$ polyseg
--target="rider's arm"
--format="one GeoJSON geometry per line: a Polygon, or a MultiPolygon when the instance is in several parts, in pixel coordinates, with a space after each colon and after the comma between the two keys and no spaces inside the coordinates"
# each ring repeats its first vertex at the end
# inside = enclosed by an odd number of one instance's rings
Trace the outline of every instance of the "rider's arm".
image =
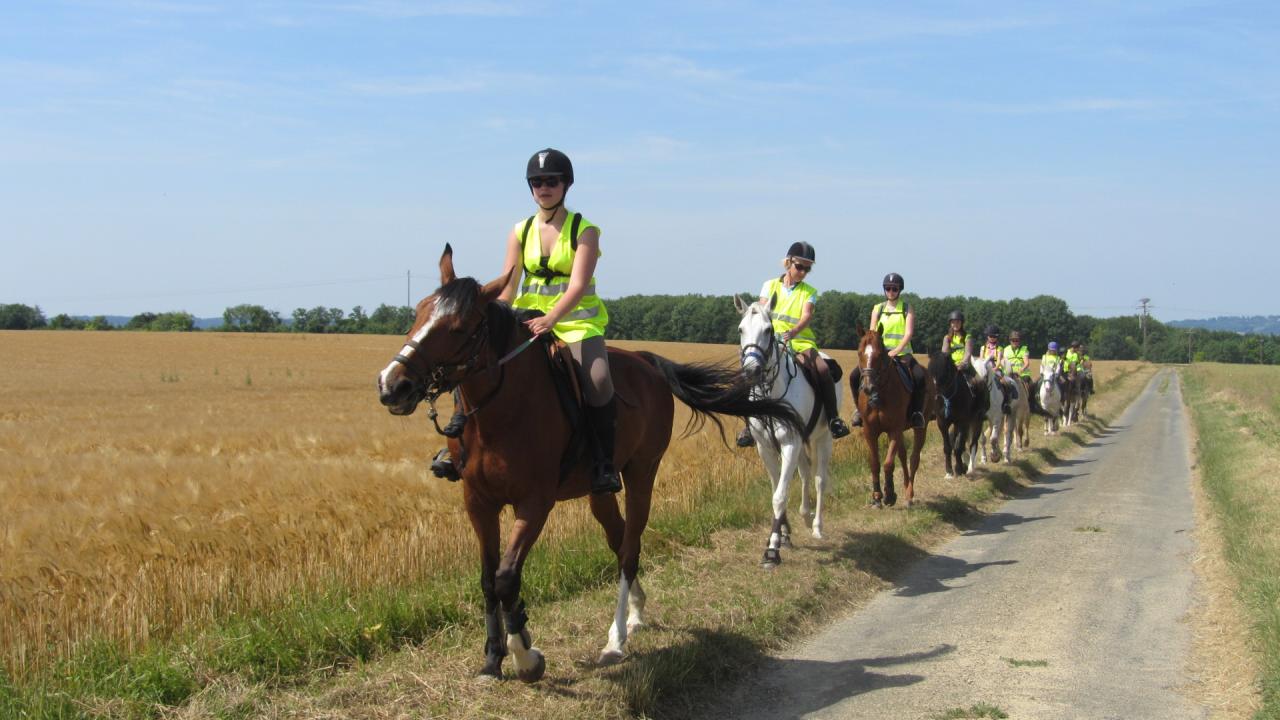
{"type": "Polygon", "coordinates": [[[880,308],[877,304],[873,309],[870,320],[869,330],[874,330],[878,327],[880,315],[880,308]]]}
{"type": "Polygon", "coordinates": [[[970,336],[966,335],[964,339],[964,353],[960,365],[962,367],[972,362],[972,345],[970,336]]]}
{"type": "Polygon", "coordinates": [[[906,316],[904,335],[899,344],[887,353],[892,357],[897,357],[910,342],[913,335],[915,315],[913,307],[908,306],[906,316]]]}
{"type": "Polygon", "coordinates": [[[507,284],[498,299],[509,304],[515,299],[517,290],[522,273],[522,269],[520,265],[520,257],[521,245],[513,227],[508,239],[506,255],[503,267],[503,274],[510,273],[507,284]]]}
{"type": "Polygon", "coordinates": [[[790,330],[785,333],[787,341],[799,335],[811,322],[814,312],[814,302],[806,302],[803,307],[800,319],[790,330]]]}

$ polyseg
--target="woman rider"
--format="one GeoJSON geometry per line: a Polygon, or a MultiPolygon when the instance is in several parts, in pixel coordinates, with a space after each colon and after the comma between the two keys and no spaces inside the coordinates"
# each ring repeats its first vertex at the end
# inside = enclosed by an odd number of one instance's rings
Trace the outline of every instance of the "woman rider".
{"type": "MultiPolygon", "coordinates": [[[[912,306],[901,299],[901,293],[904,288],[904,281],[901,275],[891,272],[884,277],[882,285],[886,300],[874,306],[869,326],[880,331],[889,356],[906,366],[913,380],[913,387],[908,410],[908,420],[914,428],[925,428],[925,421],[922,411],[926,380],[924,370],[914,359],[910,342],[914,332],[915,314],[912,306]]],[[[862,419],[856,402],[861,380],[861,367],[859,363],[850,374],[850,387],[855,399],[851,425],[861,427],[862,419]]]]}
{"type": "Polygon", "coordinates": [[[950,355],[957,369],[968,377],[972,377],[974,373],[971,361],[972,355],[971,339],[965,329],[965,314],[959,310],[955,310],[950,313],[948,323],[948,333],[943,337],[941,351],[950,355]]]}
{"type": "Polygon", "coordinates": [[[987,326],[984,330],[986,341],[980,350],[980,358],[988,363],[1001,391],[1002,397],[1002,412],[1009,414],[1011,400],[1017,398],[1017,387],[1013,380],[1005,376],[1003,350],[999,344],[1000,329],[993,324],[987,326]]]}
{"type": "Polygon", "coordinates": [[[1002,354],[1005,365],[1005,371],[1011,376],[1021,378],[1025,388],[1029,388],[1032,382],[1029,369],[1029,352],[1027,347],[1022,345],[1022,338],[1019,330],[1012,330],[1009,336],[1009,344],[1003,349],[1002,354]]]}
{"type": "Polygon", "coordinates": [[[565,197],[574,180],[573,165],[563,152],[549,148],[534,153],[527,163],[526,181],[538,209],[529,219],[518,221],[508,235],[504,272],[509,274],[508,282],[499,299],[521,309],[541,311],[541,315],[524,322],[534,336],[550,332],[568,345],[576,361],[585,399],[585,421],[593,455],[592,494],[618,493],[623,487],[613,463],[617,417],[616,404],[604,337],[608,314],[596,291],[594,275],[600,252],[600,229],[578,213],[570,213],[564,205],[565,197]]]}
{"type": "MultiPolygon", "coordinates": [[[[792,243],[783,262],[784,271],[781,276],[767,280],[761,288],[759,302],[766,307],[772,307],[770,314],[774,331],[786,342],[800,364],[815,369],[819,379],[817,388],[833,439],[848,436],[850,430],[838,414],[834,384],[827,363],[817,350],[816,336],[810,327],[816,302],[817,290],[805,281],[815,264],[816,254],[812,244],[802,241],[792,243]]],[[[738,435],[737,444],[743,448],[754,444],[749,428],[744,428],[738,435]]]]}

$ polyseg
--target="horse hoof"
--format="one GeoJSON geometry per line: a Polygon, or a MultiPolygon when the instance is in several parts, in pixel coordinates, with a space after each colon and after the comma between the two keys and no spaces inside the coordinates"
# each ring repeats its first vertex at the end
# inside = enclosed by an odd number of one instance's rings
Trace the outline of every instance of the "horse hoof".
{"type": "Polygon", "coordinates": [[[882,503],[878,500],[873,500],[869,503],[869,507],[873,509],[882,509],[882,503]]]}
{"type": "Polygon", "coordinates": [[[819,540],[823,539],[823,535],[820,526],[816,526],[812,528],[812,534],[813,538],[819,540]]]}
{"type": "Polygon", "coordinates": [[[625,656],[623,652],[616,650],[606,650],[601,653],[597,661],[598,665],[603,667],[615,665],[621,662],[625,656]]]}
{"type": "Polygon", "coordinates": [[[517,675],[520,680],[526,683],[531,683],[536,682],[542,678],[545,672],[546,666],[545,658],[541,652],[535,649],[530,649],[529,654],[537,660],[532,667],[518,671],[517,675]]]}
{"type": "Polygon", "coordinates": [[[780,547],[790,549],[794,547],[793,546],[791,537],[788,533],[780,536],[780,547]]]}
{"type": "Polygon", "coordinates": [[[778,566],[782,562],[779,550],[778,549],[772,548],[767,548],[764,552],[761,564],[762,568],[771,569],[778,566]]]}
{"type": "Polygon", "coordinates": [[[893,507],[896,503],[897,497],[895,494],[890,494],[885,497],[884,504],[889,507],[893,507]]]}
{"type": "Polygon", "coordinates": [[[944,475],[944,479],[954,479],[954,474],[948,472],[944,475]]]}

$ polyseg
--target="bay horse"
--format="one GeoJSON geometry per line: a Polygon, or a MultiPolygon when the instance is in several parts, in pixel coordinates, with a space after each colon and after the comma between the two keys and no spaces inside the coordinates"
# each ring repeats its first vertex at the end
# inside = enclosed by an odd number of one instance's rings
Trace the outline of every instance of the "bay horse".
{"type": "MultiPolygon", "coordinates": [[[[832,452],[833,441],[820,398],[801,372],[798,363],[785,342],[774,331],[769,309],[756,302],[745,302],[735,294],[735,306],[742,316],[739,325],[741,366],[744,374],[753,379],[758,396],[781,400],[794,408],[800,418],[810,421],[800,432],[784,424],[753,418],[749,422],[756,448],[769,475],[772,487],[773,524],[761,565],[769,569],[781,563],[780,548],[789,546],[791,529],[785,513],[791,480],[798,470],[801,490],[800,516],[810,527],[815,538],[822,538],[822,511],[832,452]],[[811,511],[809,488],[811,484],[814,498],[811,511]],[[814,429],[805,436],[809,424],[814,429]]],[[[835,382],[837,413],[842,402],[843,383],[835,382]]]]}
{"type": "Polygon", "coordinates": [[[950,479],[958,475],[966,475],[976,462],[976,456],[989,399],[987,394],[974,386],[957,367],[950,353],[937,351],[930,354],[928,372],[936,388],[935,414],[937,427],[942,435],[945,465],[945,478],[950,479]]]}
{"type": "Polygon", "coordinates": [[[879,330],[864,330],[859,326],[858,362],[861,369],[861,388],[852,388],[855,401],[863,420],[862,431],[869,453],[869,463],[872,476],[871,507],[894,506],[897,500],[893,479],[896,458],[903,466],[903,487],[908,508],[914,503],[914,481],[926,435],[928,421],[933,417],[936,392],[931,375],[925,372],[926,393],[921,410],[925,417],[925,427],[913,428],[913,443],[909,462],[903,436],[909,425],[908,412],[910,393],[898,362],[889,356],[879,330]],[[888,436],[888,446],[883,467],[885,486],[882,494],[879,437],[882,433],[888,436]],[[878,401],[872,404],[871,397],[876,396],[878,401]]]}
{"type": "Polygon", "coordinates": [[[1063,423],[1066,427],[1079,422],[1083,391],[1083,375],[1073,368],[1065,373],[1065,383],[1063,387],[1063,423]]]}
{"type": "MultiPolygon", "coordinates": [[[[414,323],[400,351],[378,377],[380,402],[394,415],[410,415],[425,398],[434,410],[435,398],[456,388],[469,417],[461,438],[448,440],[451,455],[460,462],[464,505],[480,547],[486,638],[481,676],[501,678],[503,659],[510,650],[519,679],[533,683],[544,675],[546,663],[542,652],[533,646],[520,589],[523,565],[556,502],[588,495],[590,469],[585,457],[568,456],[571,462],[561,466],[574,433],[554,384],[550,358],[541,343],[528,352],[535,339],[509,306],[497,300],[507,283],[507,275],[482,286],[471,277],[457,278],[448,244],[440,261],[441,287],[417,304],[414,323]],[[507,504],[514,508],[514,520],[505,552],[501,550],[500,513],[507,504]]],[[[671,438],[674,413],[673,394],[693,410],[692,422],[719,421],[715,414],[765,418],[797,428],[799,421],[791,407],[777,400],[751,397],[751,388],[735,368],[711,364],[678,364],[654,354],[609,348],[609,361],[619,407],[615,459],[625,487],[625,521],[613,495],[590,495],[590,508],[618,562],[617,604],[599,664],[617,663],[623,656],[628,632],[643,624],[644,593],[637,578],[642,534],[648,519],[655,476],[671,438]]]]}

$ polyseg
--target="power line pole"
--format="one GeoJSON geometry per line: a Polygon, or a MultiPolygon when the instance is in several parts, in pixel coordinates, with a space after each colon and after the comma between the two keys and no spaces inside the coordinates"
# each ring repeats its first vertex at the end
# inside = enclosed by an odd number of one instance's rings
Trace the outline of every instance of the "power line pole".
{"type": "Polygon", "coordinates": [[[1147,322],[1149,308],[1150,298],[1142,298],[1139,300],[1141,311],[1139,318],[1143,338],[1142,351],[1142,358],[1147,360],[1148,350],[1148,320],[1147,322]]]}

